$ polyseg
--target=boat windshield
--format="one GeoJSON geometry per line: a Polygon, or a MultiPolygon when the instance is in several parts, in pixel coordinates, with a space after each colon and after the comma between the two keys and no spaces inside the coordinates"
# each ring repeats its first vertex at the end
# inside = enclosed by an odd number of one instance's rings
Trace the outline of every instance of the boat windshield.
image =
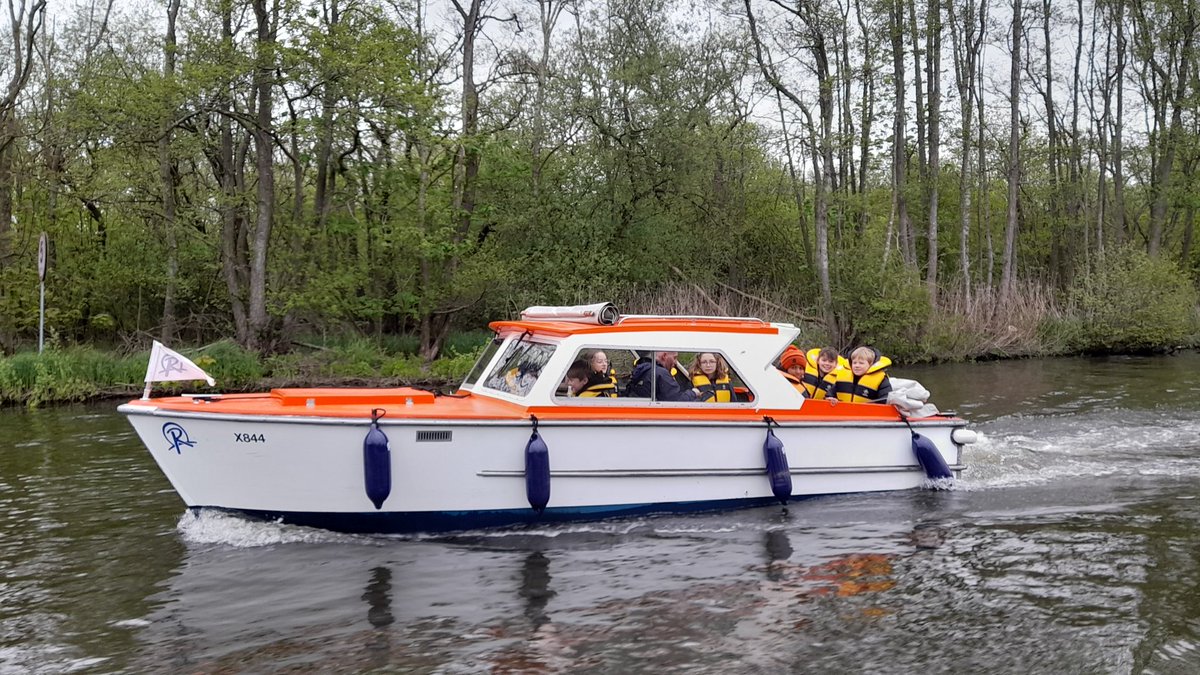
{"type": "Polygon", "coordinates": [[[492,361],[495,355],[503,343],[503,338],[496,334],[488,344],[473,366],[460,386],[461,389],[470,387],[477,383],[482,376],[486,368],[492,361]]]}
{"type": "Polygon", "coordinates": [[[525,396],[537,381],[544,367],[556,349],[556,345],[525,341],[524,338],[509,342],[496,366],[484,380],[484,387],[518,396],[525,396]]]}

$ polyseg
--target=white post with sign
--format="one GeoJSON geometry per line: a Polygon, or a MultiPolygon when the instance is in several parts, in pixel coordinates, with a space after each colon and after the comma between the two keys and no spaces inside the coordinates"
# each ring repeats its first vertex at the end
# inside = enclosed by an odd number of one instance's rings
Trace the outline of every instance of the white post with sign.
{"type": "Polygon", "coordinates": [[[38,270],[40,286],[39,309],[39,354],[43,353],[44,345],[45,301],[45,286],[44,281],[46,268],[47,246],[47,234],[43,231],[39,237],[38,256],[38,270]]]}

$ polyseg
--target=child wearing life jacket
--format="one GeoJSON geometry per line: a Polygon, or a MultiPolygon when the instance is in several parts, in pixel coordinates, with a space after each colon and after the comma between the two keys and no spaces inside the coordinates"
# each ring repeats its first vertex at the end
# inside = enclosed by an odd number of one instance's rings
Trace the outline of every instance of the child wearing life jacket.
{"type": "Polygon", "coordinates": [[[780,366],[786,379],[799,391],[803,394],[805,390],[802,379],[807,365],[807,361],[805,355],[800,349],[793,345],[789,345],[784,351],[780,358],[780,366]]]}
{"type": "Polygon", "coordinates": [[[691,368],[692,373],[691,384],[700,391],[699,400],[703,402],[715,402],[720,403],[736,401],[727,365],[723,359],[715,353],[706,352],[698,354],[691,368]]]}
{"type": "Polygon", "coordinates": [[[834,389],[837,379],[837,371],[849,365],[832,347],[812,348],[806,355],[806,364],[802,378],[806,398],[821,400],[825,399],[836,400],[836,395],[834,389]]]}
{"type": "Polygon", "coordinates": [[[617,379],[615,370],[611,369],[608,357],[604,351],[596,350],[589,358],[590,371],[588,380],[594,383],[599,382],[600,378],[605,378],[611,381],[615,388],[617,384],[617,379]]]}
{"type": "Polygon", "coordinates": [[[835,388],[837,399],[841,401],[865,403],[871,402],[884,403],[892,387],[885,370],[892,364],[889,358],[878,354],[876,350],[866,346],[855,349],[851,354],[850,369],[838,371],[835,388]]]}
{"type": "Polygon", "coordinates": [[[568,370],[565,380],[568,387],[570,396],[579,397],[617,397],[616,386],[606,377],[593,377],[588,363],[581,359],[574,362],[568,370]]]}

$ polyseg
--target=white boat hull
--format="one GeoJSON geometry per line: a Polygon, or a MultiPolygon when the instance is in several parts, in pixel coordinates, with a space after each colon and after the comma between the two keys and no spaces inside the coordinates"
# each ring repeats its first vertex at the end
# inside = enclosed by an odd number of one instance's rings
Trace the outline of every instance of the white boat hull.
{"type": "MultiPolygon", "coordinates": [[[[188,507],[219,508],[345,531],[397,532],[459,529],[651,512],[701,510],[766,504],[775,501],[764,467],[765,423],[620,420],[543,422],[538,429],[549,450],[550,500],[543,514],[535,513],[526,498],[525,450],[533,428],[528,421],[385,419],[379,424],[390,441],[391,492],[378,511],[364,489],[363,442],[369,428],[369,420],[319,417],[243,416],[179,412],[128,405],[121,408],[188,507]]],[[[792,480],[791,497],[907,489],[921,486],[927,480],[913,453],[909,430],[900,422],[802,422],[776,426],[775,433],[783,442],[792,480]]],[[[933,442],[943,460],[957,473],[962,449],[951,440],[951,431],[966,424],[956,418],[914,423],[915,429],[933,442]]]]}

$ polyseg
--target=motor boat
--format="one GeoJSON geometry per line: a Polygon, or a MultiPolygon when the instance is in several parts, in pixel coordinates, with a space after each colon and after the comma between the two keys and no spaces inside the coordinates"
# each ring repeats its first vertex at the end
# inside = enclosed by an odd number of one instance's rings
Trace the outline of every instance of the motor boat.
{"type": "Polygon", "coordinates": [[[912,489],[961,473],[963,447],[976,439],[966,421],[951,414],[884,404],[807,399],[773,362],[800,334],[793,324],[729,317],[621,315],[609,304],[528,308],[519,318],[490,323],[494,336],[454,394],[413,388],[283,388],[251,394],[195,394],[135,400],[119,406],[185,504],[192,509],[221,509],[282,522],[349,532],[434,532],[670,512],[714,510],[782,503],[808,496],[912,489]],[[716,355],[726,367],[733,394],[728,401],[668,400],[651,377],[651,391],[635,393],[627,380],[641,362],[670,366],[682,392],[701,355],[716,355]],[[578,397],[567,384],[568,370],[594,360],[603,351],[616,396],[578,397]]]}

